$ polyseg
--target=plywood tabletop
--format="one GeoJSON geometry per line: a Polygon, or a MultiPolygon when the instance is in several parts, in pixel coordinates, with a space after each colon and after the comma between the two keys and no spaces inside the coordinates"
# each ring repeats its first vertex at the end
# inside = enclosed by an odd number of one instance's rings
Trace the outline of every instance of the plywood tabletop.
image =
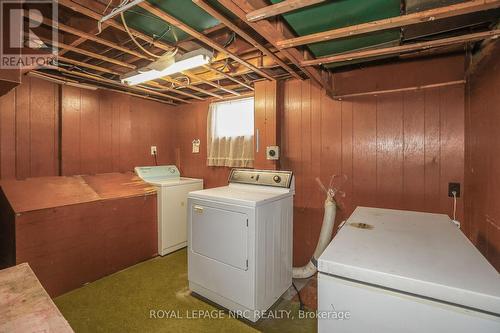
{"type": "Polygon", "coordinates": [[[154,194],[156,191],[155,187],[150,185],[145,182],[135,174],[131,172],[125,173],[107,173],[81,176],[84,180],[99,196],[102,200],[110,199],[130,197],[154,194]]]}
{"type": "Polygon", "coordinates": [[[0,185],[11,206],[15,213],[21,213],[32,211],[59,207],[110,199],[123,198],[156,194],[155,188],[143,181],[133,173],[128,172],[126,173],[106,173],[93,175],[75,176],[46,177],[30,178],[23,180],[8,180],[0,181],[0,185]]]}
{"type": "Polygon", "coordinates": [[[48,177],[30,178],[23,180],[5,180],[0,182],[0,185],[15,213],[20,213],[29,211],[38,210],[100,200],[99,195],[87,184],[81,176],[73,176],[71,177],[48,177]]]}
{"type": "Polygon", "coordinates": [[[66,320],[62,315],[40,283],[28,264],[24,263],[0,271],[0,332],[18,333],[19,332],[56,332],[60,333],[73,332],[70,326],[66,320]]]}

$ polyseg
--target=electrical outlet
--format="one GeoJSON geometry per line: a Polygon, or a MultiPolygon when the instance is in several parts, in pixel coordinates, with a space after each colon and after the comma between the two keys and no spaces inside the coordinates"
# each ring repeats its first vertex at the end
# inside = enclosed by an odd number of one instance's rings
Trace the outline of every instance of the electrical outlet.
{"type": "Polygon", "coordinates": [[[460,197],[460,183],[449,183],[448,190],[448,195],[449,197],[453,197],[453,193],[451,192],[455,191],[456,192],[456,196],[457,198],[460,197]]]}
{"type": "Polygon", "coordinates": [[[151,155],[153,156],[157,155],[157,148],[158,147],[154,146],[149,147],[151,148],[151,155]]]}

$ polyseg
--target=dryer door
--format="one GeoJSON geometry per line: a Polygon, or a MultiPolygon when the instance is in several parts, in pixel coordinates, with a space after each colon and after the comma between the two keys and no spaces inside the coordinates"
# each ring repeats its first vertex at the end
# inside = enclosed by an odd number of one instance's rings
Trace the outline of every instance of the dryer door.
{"type": "Polygon", "coordinates": [[[192,232],[191,237],[192,243],[192,251],[196,253],[241,270],[248,270],[248,246],[247,242],[248,228],[248,218],[246,214],[238,212],[200,205],[192,205],[192,232]]]}

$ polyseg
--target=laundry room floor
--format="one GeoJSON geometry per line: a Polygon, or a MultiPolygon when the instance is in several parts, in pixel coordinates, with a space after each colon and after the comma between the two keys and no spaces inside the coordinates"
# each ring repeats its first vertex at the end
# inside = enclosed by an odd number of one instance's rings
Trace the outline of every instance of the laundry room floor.
{"type": "Polygon", "coordinates": [[[96,281],[56,298],[55,303],[76,332],[228,332],[316,332],[316,319],[299,319],[299,304],[296,296],[290,300],[283,298],[272,309],[278,317],[281,313],[283,318],[270,318],[262,319],[256,324],[229,317],[228,311],[219,312],[217,307],[192,296],[188,290],[187,271],[187,253],[184,249],[163,257],[157,257],[96,281]],[[193,318],[208,315],[213,318],[193,318]]]}

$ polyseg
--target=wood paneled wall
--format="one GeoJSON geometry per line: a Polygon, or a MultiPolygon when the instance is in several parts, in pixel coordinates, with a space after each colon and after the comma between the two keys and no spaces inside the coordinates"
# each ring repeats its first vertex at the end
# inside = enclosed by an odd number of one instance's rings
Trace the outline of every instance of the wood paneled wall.
{"type": "MultiPolygon", "coordinates": [[[[305,264],[312,254],[320,231],[324,196],[314,179],[319,176],[326,184],[332,174],[345,174],[349,177],[343,189],[346,193],[338,219],[344,219],[359,205],[418,210],[452,214],[452,200],[447,197],[447,182],[464,182],[464,87],[460,86],[335,101],[308,81],[285,81],[283,89],[283,111],[281,115],[281,168],[294,170],[296,177],[294,236],[294,265],[305,264]]],[[[207,187],[226,185],[229,168],[206,167],[206,127],[208,101],[173,107],[109,91],[92,91],[58,85],[32,78],[25,78],[23,84],[0,99],[0,179],[42,176],[81,174],[131,170],[134,166],[155,164],[150,152],[150,145],[158,146],[158,164],[176,163],[184,176],[203,178],[207,187]],[[193,139],[201,139],[200,153],[192,153],[193,139]]],[[[498,217],[493,174],[497,171],[495,156],[486,152],[500,140],[487,139],[487,130],[495,135],[496,114],[492,112],[498,102],[485,86],[495,82],[494,73],[485,71],[484,78],[471,86],[471,105],[476,105],[469,113],[484,113],[487,120],[469,124],[471,139],[468,150],[477,152],[468,159],[482,176],[468,175],[477,178],[464,192],[465,197],[475,195],[468,203],[474,213],[464,221],[462,198],[458,201],[458,218],[463,224],[464,232],[479,243],[484,253],[498,253],[498,228],[498,217]]],[[[463,57],[452,57],[390,65],[337,74],[334,80],[343,93],[358,92],[364,89],[387,89],[459,79],[463,77],[463,57]]],[[[258,89],[256,106],[261,102],[258,89]]]]}
{"type": "Polygon", "coordinates": [[[175,116],[179,109],[163,104],[105,90],[95,91],[67,86],[61,86],[38,78],[24,77],[21,85],[0,98],[0,179],[22,179],[30,177],[85,174],[121,171],[131,171],[137,165],[154,165],[154,158],[150,154],[150,145],[156,145],[158,150],[158,164],[175,164],[176,131],[175,116]]]}
{"type": "Polygon", "coordinates": [[[177,144],[176,153],[176,164],[185,177],[204,178],[204,187],[207,188],[226,185],[229,174],[230,168],[222,167],[209,167],[206,165],[207,155],[207,128],[208,102],[201,102],[180,106],[176,108],[176,130],[177,136],[176,140],[177,144]],[[192,140],[199,139],[201,143],[199,153],[192,153],[192,140]]]}
{"type": "Polygon", "coordinates": [[[444,55],[433,57],[389,63],[384,65],[376,66],[369,66],[355,70],[342,72],[334,74],[334,82],[336,91],[338,95],[342,95],[363,92],[403,88],[460,80],[464,80],[464,57],[461,53],[460,55],[444,55]]]}
{"type": "Polygon", "coordinates": [[[59,125],[59,85],[35,78],[25,77],[23,84],[0,98],[0,179],[36,177],[58,175],[59,171],[59,125]]]}
{"type": "Polygon", "coordinates": [[[467,99],[466,118],[466,157],[465,180],[466,184],[465,193],[465,207],[469,236],[472,241],[492,264],[500,271],[500,139],[500,57],[500,43],[496,42],[496,46],[490,49],[490,55],[480,63],[478,68],[469,79],[469,83],[466,90],[467,99]]]}
{"type": "Polygon", "coordinates": [[[171,164],[175,162],[174,154],[175,124],[174,118],[176,110],[166,105],[118,93],[103,90],[93,91],[73,87],[65,86],[62,89],[62,143],[61,147],[62,157],[62,175],[87,174],[130,171],[136,166],[145,165],[154,165],[154,158],[150,153],[150,146],[157,146],[158,154],[158,164],[171,164]]]}
{"type": "MultiPolygon", "coordinates": [[[[348,181],[342,186],[347,195],[341,202],[342,208],[338,214],[337,223],[350,215],[356,206],[369,206],[443,213],[452,215],[452,201],[447,195],[448,182],[458,182],[463,184],[464,152],[464,89],[463,85],[444,88],[376,96],[360,97],[346,101],[334,101],[310,82],[293,80],[285,82],[282,141],[283,155],[282,168],[294,170],[296,178],[296,189],[294,219],[294,265],[306,264],[314,250],[321,229],[324,196],[315,180],[317,176],[327,185],[331,175],[346,174],[348,181]]],[[[463,208],[462,199],[458,199],[457,218],[463,222],[463,208]]]]}
{"type": "Polygon", "coordinates": [[[266,146],[279,146],[281,137],[280,128],[280,119],[283,105],[282,100],[282,84],[277,81],[261,81],[255,83],[255,121],[255,128],[254,141],[255,145],[254,154],[254,167],[257,169],[265,169],[270,170],[279,169],[279,160],[267,160],[266,151],[266,146]]]}

